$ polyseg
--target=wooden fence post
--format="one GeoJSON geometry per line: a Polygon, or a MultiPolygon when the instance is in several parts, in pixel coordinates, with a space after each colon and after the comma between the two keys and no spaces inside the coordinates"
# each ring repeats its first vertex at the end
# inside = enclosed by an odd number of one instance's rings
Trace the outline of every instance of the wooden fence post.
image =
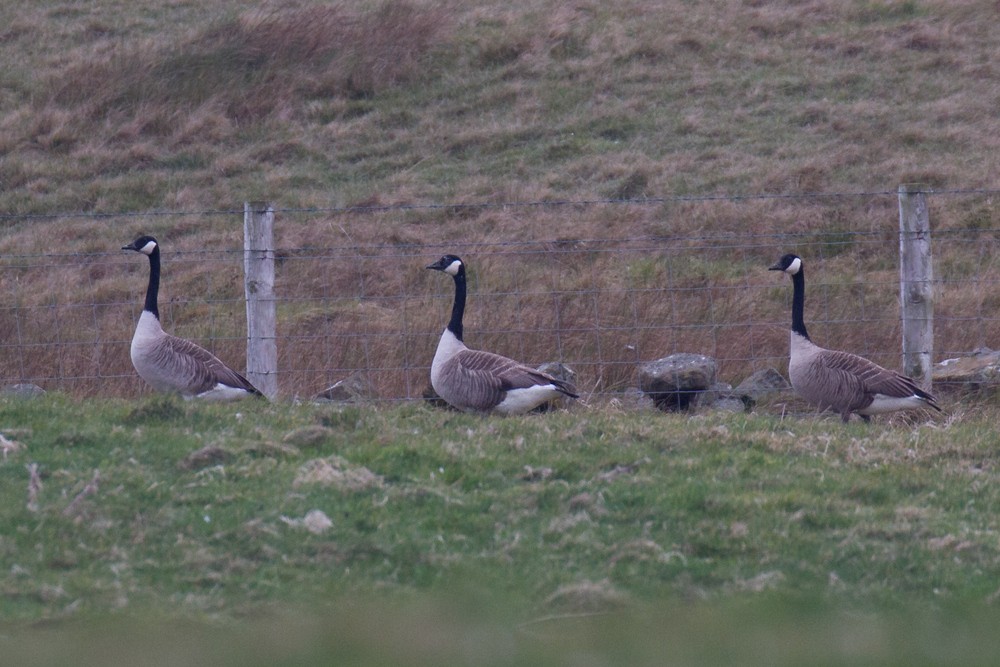
{"type": "Polygon", "coordinates": [[[900,286],[902,317],[902,345],[904,373],[913,378],[925,390],[931,390],[933,343],[933,276],[931,256],[930,222],[924,187],[918,184],[906,184],[898,186],[898,199],[900,222],[900,286]]]}
{"type": "Polygon", "coordinates": [[[276,331],[276,306],[273,293],[275,271],[274,266],[273,230],[274,213],[273,206],[265,202],[246,202],[244,206],[244,257],[247,324],[247,379],[272,401],[278,393],[276,331]]]}

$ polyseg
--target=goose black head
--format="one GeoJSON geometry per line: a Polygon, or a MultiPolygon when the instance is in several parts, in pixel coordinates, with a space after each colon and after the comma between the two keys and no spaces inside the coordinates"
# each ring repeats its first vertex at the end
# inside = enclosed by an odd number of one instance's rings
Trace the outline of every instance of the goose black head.
{"type": "Polygon", "coordinates": [[[154,237],[147,235],[143,235],[134,240],[131,244],[122,246],[121,250],[132,250],[147,255],[151,255],[158,246],[158,243],[154,237]]]}
{"type": "Polygon", "coordinates": [[[785,255],[774,265],[768,269],[786,272],[790,275],[795,275],[802,269],[802,262],[801,258],[794,254],[790,253],[785,255]]]}
{"type": "Polygon", "coordinates": [[[442,257],[432,264],[425,268],[442,271],[454,277],[464,273],[464,264],[460,258],[454,255],[449,254],[442,257]]]}

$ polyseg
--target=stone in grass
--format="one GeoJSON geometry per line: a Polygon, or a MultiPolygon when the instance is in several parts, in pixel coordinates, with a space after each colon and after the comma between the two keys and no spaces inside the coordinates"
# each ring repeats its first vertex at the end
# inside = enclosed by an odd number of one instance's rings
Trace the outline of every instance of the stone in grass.
{"type": "Polygon", "coordinates": [[[651,410],[656,409],[655,401],[638,387],[626,387],[621,394],[613,399],[613,404],[618,407],[628,410],[651,410]]]}
{"type": "Polygon", "coordinates": [[[933,366],[932,373],[932,383],[934,387],[943,391],[954,391],[959,390],[972,393],[993,390],[1000,386],[1000,351],[995,351],[988,348],[981,348],[976,350],[970,355],[944,360],[933,366]]]}
{"type": "Polygon", "coordinates": [[[28,399],[38,397],[43,395],[47,392],[44,389],[37,385],[29,383],[19,383],[4,386],[0,392],[5,395],[28,399]]]}
{"type": "Polygon", "coordinates": [[[716,381],[717,365],[714,359],[700,354],[679,353],[642,364],[639,369],[639,381],[640,389],[651,398],[659,409],[666,411],[675,411],[688,410],[698,405],[699,397],[713,387],[716,381]]]}
{"type": "Polygon", "coordinates": [[[791,387],[787,380],[775,368],[768,368],[755,372],[742,381],[732,392],[741,396],[746,396],[755,401],[770,393],[789,390],[791,387]]]}
{"type": "Polygon", "coordinates": [[[739,392],[727,383],[716,383],[709,391],[702,394],[699,398],[698,404],[707,406],[716,411],[729,412],[751,412],[757,402],[748,394],[739,392]]]}
{"type": "Polygon", "coordinates": [[[357,372],[343,379],[312,397],[312,402],[323,403],[331,402],[344,403],[355,403],[372,401],[378,399],[378,395],[367,374],[362,372],[357,372]]]}

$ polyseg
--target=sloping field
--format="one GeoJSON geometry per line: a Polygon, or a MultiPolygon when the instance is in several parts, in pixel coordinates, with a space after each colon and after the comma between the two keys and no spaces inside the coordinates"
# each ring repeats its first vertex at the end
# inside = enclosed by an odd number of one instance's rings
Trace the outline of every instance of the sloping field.
{"type": "Polygon", "coordinates": [[[3,7],[0,193],[0,329],[7,380],[39,378],[76,394],[139,392],[124,354],[144,282],[141,262],[117,258],[117,248],[141,232],[154,232],[179,261],[165,278],[171,329],[204,342],[237,367],[245,345],[239,286],[240,213],[244,200],[271,200],[278,208],[279,290],[285,395],[309,394],[355,370],[364,370],[387,397],[419,396],[435,335],[443,323],[448,289],[420,269],[445,251],[463,252],[476,270],[470,328],[474,343],[537,362],[557,356],[579,367],[589,391],[618,391],[630,383],[634,362],[676,351],[704,352],[722,359],[726,382],[781,360],[788,294],[760,271],[783,250],[798,249],[827,288],[817,293],[809,320],[828,323],[816,337],[897,365],[896,186],[915,181],[930,187],[938,285],[938,358],[992,345],[997,276],[995,187],[999,48],[987,20],[997,9],[987,2],[687,2],[540,3],[271,3],[249,10],[240,3],[16,3],[3,7]],[[546,207],[538,202],[594,202],[546,207]],[[654,239],[641,251],[631,239],[654,239]]]}

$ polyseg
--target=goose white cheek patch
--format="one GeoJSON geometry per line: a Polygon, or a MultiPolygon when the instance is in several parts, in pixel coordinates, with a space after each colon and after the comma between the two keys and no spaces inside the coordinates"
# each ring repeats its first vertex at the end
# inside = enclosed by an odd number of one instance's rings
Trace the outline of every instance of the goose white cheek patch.
{"type": "Polygon", "coordinates": [[[152,241],[148,241],[140,250],[143,254],[149,255],[153,252],[156,247],[156,243],[152,241]]]}
{"type": "Polygon", "coordinates": [[[461,262],[455,259],[445,270],[445,272],[450,275],[453,276],[457,275],[461,266],[461,262]]]}

